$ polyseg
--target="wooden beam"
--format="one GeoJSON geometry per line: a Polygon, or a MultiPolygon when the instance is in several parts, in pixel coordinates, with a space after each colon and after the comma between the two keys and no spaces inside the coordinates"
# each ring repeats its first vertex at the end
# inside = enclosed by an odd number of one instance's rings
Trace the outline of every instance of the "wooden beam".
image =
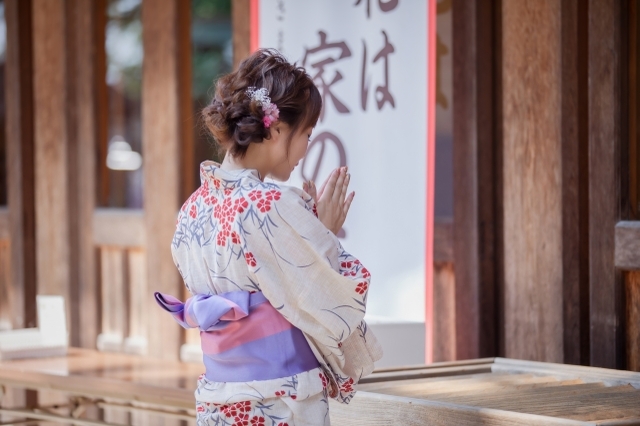
{"type": "Polygon", "coordinates": [[[239,63],[250,55],[250,0],[233,0],[231,5],[232,7],[232,29],[233,33],[232,37],[233,49],[233,63],[234,69],[237,69],[239,63]]]}
{"type": "Polygon", "coordinates": [[[562,139],[561,112],[562,69],[561,44],[561,2],[549,0],[540,0],[535,2],[518,2],[506,1],[502,3],[502,131],[504,227],[504,302],[505,354],[509,357],[543,361],[563,362],[563,307],[561,295],[563,290],[562,259],[562,228],[561,143],[562,139]]]}
{"type": "Polygon", "coordinates": [[[455,278],[456,343],[456,359],[470,359],[479,357],[480,330],[478,234],[478,224],[477,105],[477,93],[476,10],[476,3],[463,0],[454,0],[452,8],[453,56],[453,166],[454,215],[453,243],[455,278]]]}
{"type": "Polygon", "coordinates": [[[11,241],[11,303],[13,314],[13,326],[18,328],[36,325],[35,299],[36,289],[36,258],[34,152],[33,115],[33,101],[32,26],[31,1],[7,0],[5,4],[5,17],[7,24],[7,41],[5,77],[6,130],[8,170],[7,176],[8,190],[8,220],[11,225],[8,229],[9,237],[11,241]]]}
{"type": "MultiPolygon", "coordinates": [[[[179,110],[177,51],[177,0],[142,0],[143,43],[145,54],[143,70],[142,106],[143,138],[144,196],[145,224],[147,239],[148,294],[150,298],[155,290],[172,294],[180,294],[181,286],[178,273],[171,256],[170,245],[175,227],[175,220],[179,206],[179,110]]],[[[178,359],[182,333],[171,317],[160,309],[150,309],[148,317],[149,354],[163,358],[178,359]]]]}
{"type": "Polygon", "coordinates": [[[621,137],[620,44],[621,6],[619,1],[588,0],[588,120],[589,252],[590,316],[590,364],[598,367],[622,368],[624,364],[624,355],[622,326],[623,296],[620,272],[615,270],[614,257],[615,246],[614,229],[620,217],[620,151],[621,137]]]}

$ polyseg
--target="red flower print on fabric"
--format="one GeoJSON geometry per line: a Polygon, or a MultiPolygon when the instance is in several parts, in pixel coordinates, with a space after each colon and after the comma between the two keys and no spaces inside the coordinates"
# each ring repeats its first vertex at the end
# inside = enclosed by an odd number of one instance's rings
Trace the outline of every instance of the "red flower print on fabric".
{"type": "Polygon", "coordinates": [[[268,201],[264,199],[260,199],[257,204],[257,208],[261,211],[260,212],[264,213],[269,211],[271,207],[271,203],[268,201]]]}
{"type": "Polygon", "coordinates": [[[354,264],[350,261],[345,261],[341,262],[341,267],[345,269],[351,269],[353,265],[354,264]]]}
{"type": "Polygon", "coordinates": [[[254,426],[265,426],[265,418],[261,416],[260,417],[256,416],[254,416],[251,420],[251,425],[254,426]]]}
{"type": "Polygon", "coordinates": [[[278,426],[289,426],[288,423],[284,422],[280,422],[279,424],[278,422],[278,426]]]}
{"type": "Polygon", "coordinates": [[[322,382],[323,389],[326,389],[328,385],[328,380],[327,376],[323,373],[319,373],[319,376],[322,382]]]}
{"type": "Polygon", "coordinates": [[[355,290],[358,293],[362,295],[363,294],[366,292],[368,288],[368,284],[366,282],[362,282],[358,284],[355,290]]]}
{"type": "Polygon", "coordinates": [[[285,391],[281,390],[275,392],[275,396],[280,397],[285,395],[286,393],[285,391]]]}
{"type": "Polygon", "coordinates": [[[252,202],[262,198],[262,192],[259,190],[251,190],[253,191],[249,192],[248,196],[252,202]]]}
{"type": "Polygon", "coordinates": [[[317,217],[319,217],[318,214],[317,206],[314,203],[313,208],[313,214],[317,217]]]}
{"type": "Polygon", "coordinates": [[[234,417],[234,421],[233,426],[249,426],[249,414],[244,413],[234,417]]]}
{"type": "Polygon", "coordinates": [[[369,278],[371,275],[369,271],[364,267],[361,270],[361,271],[363,278],[369,278]]]}
{"type": "Polygon", "coordinates": [[[237,232],[233,231],[231,235],[232,240],[233,244],[240,244],[240,237],[237,232]]]}
{"type": "Polygon", "coordinates": [[[224,195],[228,197],[232,193],[232,189],[230,188],[226,188],[224,191],[224,195]]]}
{"type": "Polygon", "coordinates": [[[279,200],[281,196],[281,192],[274,189],[270,190],[265,193],[265,199],[269,201],[278,200],[279,200]]]}
{"type": "Polygon", "coordinates": [[[242,213],[245,211],[249,204],[247,200],[244,198],[237,198],[234,203],[235,209],[237,212],[242,213]]]}
{"type": "Polygon", "coordinates": [[[198,406],[197,409],[198,412],[204,412],[205,410],[206,409],[202,406],[198,406]]]}
{"type": "Polygon", "coordinates": [[[290,398],[294,400],[298,399],[297,398],[297,395],[293,394],[295,395],[291,395],[290,398]]]}
{"type": "Polygon", "coordinates": [[[353,378],[349,378],[349,380],[343,383],[340,388],[341,391],[347,393],[353,392],[353,386],[354,382],[353,378]]]}
{"type": "Polygon", "coordinates": [[[255,259],[255,258],[251,252],[247,252],[246,254],[245,252],[245,259],[247,263],[250,267],[256,267],[257,263],[255,259]]]}
{"type": "Polygon", "coordinates": [[[197,209],[195,205],[192,205],[190,209],[189,214],[191,217],[195,219],[197,215],[197,209]]]}

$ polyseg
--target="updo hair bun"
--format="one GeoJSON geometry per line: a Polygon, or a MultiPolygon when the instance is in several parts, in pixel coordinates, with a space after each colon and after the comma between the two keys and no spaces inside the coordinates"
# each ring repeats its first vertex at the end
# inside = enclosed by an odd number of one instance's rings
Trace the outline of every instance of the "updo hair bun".
{"type": "Polygon", "coordinates": [[[251,99],[247,91],[250,87],[267,89],[272,103],[279,109],[279,120],[291,126],[291,137],[300,130],[315,126],[322,107],[322,101],[319,91],[305,70],[290,63],[275,49],[259,49],[241,63],[237,70],[220,78],[216,83],[214,96],[210,104],[203,109],[202,116],[204,123],[216,141],[235,157],[244,157],[251,143],[259,143],[271,138],[271,129],[266,127],[263,121],[265,113],[260,102],[251,99]]]}

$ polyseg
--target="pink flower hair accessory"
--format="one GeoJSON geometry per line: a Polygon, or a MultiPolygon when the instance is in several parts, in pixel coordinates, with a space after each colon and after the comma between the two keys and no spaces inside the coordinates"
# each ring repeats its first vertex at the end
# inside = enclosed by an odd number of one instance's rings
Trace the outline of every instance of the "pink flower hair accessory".
{"type": "Polygon", "coordinates": [[[246,91],[247,95],[252,99],[250,100],[257,102],[262,108],[264,113],[263,122],[265,128],[269,128],[273,122],[279,119],[279,110],[275,104],[271,102],[268,90],[265,88],[256,89],[255,87],[249,87],[246,91]]]}

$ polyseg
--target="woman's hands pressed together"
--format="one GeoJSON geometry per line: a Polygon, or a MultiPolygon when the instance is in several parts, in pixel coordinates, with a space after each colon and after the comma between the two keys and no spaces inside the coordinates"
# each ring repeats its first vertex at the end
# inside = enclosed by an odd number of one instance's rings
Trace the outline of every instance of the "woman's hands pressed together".
{"type": "Polygon", "coordinates": [[[303,190],[313,197],[317,204],[318,217],[323,224],[336,235],[342,227],[344,223],[352,201],[356,192],[347,193],[350,177],[347,167],[340,167],[333,171],[318,191],[313,181],[303,184],[303,190]]]}

